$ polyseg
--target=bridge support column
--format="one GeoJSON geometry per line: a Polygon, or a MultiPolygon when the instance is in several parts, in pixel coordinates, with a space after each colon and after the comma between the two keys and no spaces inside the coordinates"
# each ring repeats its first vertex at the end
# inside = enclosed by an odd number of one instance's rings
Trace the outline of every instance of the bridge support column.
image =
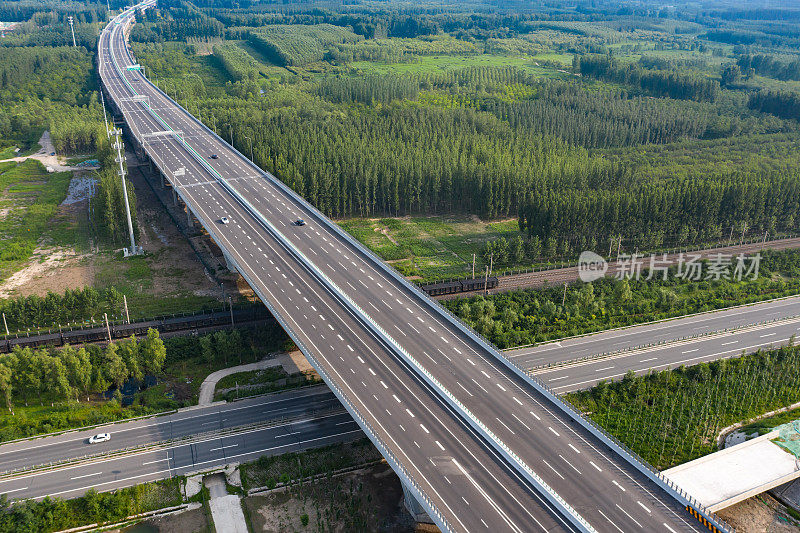
{"type": "Polygon", "coordinates": [[[432,524],[434,523],[429,516],[421,504],[417,501],[412,492],[407,489],[405,485],[401,481],[401,485],[403,489],[404,499],[404,505],[417,522],[421,523],[432,524]]]}
{"type": "Polygon", "coordinates": [[[161,187],[163,189],[167,188],[166,187],[166,179],[164,174],[160,172],[159,171],[161,187]]]}
{"type": "Polygon", "coordinates": [[[234,264],[231,260],[228,254],[223,253],[228,270],[232,272],[238,272],[234,264]]]}
{"type": "Polygon", "coordinates": [[[186,205],[185,208],[187,215],[187,226],[190,228],[194,227],[193,226],[193,215],[188,205],[186,205]]]}
{"type": "Polygon", "coordinates": [[[173,187],[172,193],[173,203],[176,207],[178,204],[178,196],[176,190],[173,187]]]}

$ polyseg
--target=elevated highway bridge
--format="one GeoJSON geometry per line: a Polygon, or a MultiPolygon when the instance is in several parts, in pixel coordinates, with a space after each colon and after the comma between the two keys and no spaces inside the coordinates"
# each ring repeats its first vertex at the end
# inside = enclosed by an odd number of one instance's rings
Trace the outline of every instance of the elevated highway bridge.
{"type": "Polygon", "coordinates": [[[230,266],[245,278],[399,476],[406,490],[442,531],[534,532],[539,531],[715,531],[727,528],[703,507],[499,353],[492,346],[409,283],[269,173],[262,171],[152,84],[135,65],[125,37],[137,11],[154,5],[149,0],[117,15],[100,34],[98,66],[103,89],[111,104],[124,118],[128,135],[165,177],[192,217],[199,221],[223,251],[230,266]],[[297,218],[307,221],[302,227],[292,224],[297,218]]]}

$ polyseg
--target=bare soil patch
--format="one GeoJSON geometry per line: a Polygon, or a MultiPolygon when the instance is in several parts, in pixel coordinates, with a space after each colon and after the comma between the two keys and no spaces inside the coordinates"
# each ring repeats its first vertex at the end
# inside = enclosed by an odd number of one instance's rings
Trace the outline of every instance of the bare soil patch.
{"type": "Polygon", "coordinates": [[[767,494],[762,494],[720,511],[716,513],[738,531],[746,533],[796,533],[800,528],[800,522],[790,516],[783,505],[767,494]]]}
{"type": "Polygon", "coordinates": [[[159,533],[182,533],[208,531],[209,527],[208,521],[203,507],[176,514],[151,519],[143,522],[143,524],[151,526],[157,529],[159,533]]]}
{"type": "Polygon", "coordinates": [[[399,479],[387,464],[381,463],[374,466],[332,478],[298,484],[262,495],[248,497],[243,500],[245,512],[248,513],[255,532],[307,532],[324,530],[338,532],[362,531],[400,533],[409,533],[415,531],[415,522],[403,506],[403,494],[399,479]]]}

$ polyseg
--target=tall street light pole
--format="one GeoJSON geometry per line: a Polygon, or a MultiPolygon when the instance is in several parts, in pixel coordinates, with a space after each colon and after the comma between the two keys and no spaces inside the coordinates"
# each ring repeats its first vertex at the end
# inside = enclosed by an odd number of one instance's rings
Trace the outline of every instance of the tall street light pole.
{"type": "Polygon", "coordinates": [[[244,137],[247,139],[248,139],[250,145],[251,159],[250,157],[251,162],[255,162],[253,160],[253,147],[252,140],[249,136],[245,135],[244,137]]]}

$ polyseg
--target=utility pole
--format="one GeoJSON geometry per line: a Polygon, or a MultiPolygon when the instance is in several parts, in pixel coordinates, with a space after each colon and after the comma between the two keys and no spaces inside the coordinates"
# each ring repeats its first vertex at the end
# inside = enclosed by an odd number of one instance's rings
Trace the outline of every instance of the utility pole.
{"type": "Polygon", "coordinates": [[[472,277],[474,280],[475,276],[475,271],[476,255],[477,254],[473,253],[472,270],[472,277]]]}
{"type": "Polygon", "coordinates": [[[729,236],[728,246],[730,246],[732,239],[732,235],[734,228],[733,224],[731,227],[731,230],[729,236]]]}
{"type": "Polygon", "coordinates": [[[130,324],[130,320],[127,302],[126,296],[124,295],[123,294],[123,299],[125,315],[126,315],[127,324],[130,324]]]}
{"type": "Polygon", "coordinates": [[[7,337],[9,334],[10,336],[10,333],[7,324],[5,313],[2,313],[3,321],[7,337]]]}
{"type": "Polygon", "coordinates": [[[232,299],[229,295],[229,305],[231,322],[231,326],[234,327],[234,321],[232,305],[232,299]]]}
{"type": "Polygon", "coordinates": [[[617,245],[618,243],[617,254],[617,261],[619,261],[620,249],[621,247],[622,237],[623,236],[619,235],[617,245]]]}
{"type": "Polygon", "coordinates": [[[613,235],[609,237],[611,238],[610,239],[608,255],[608,256],[610,260],[612,248],[614,240],[614,236],[613,235]]]}
{"type": "Polygon", "coordinates": [[[562,301],[562,307],[564,307],[566,298],[567,290],[567,285],[568,285],[565,281],[564,287],[564,291],[562,301]]]}
{"type": "Polygon", "coordinates": [[[107,330],[108,340],[110,344],[112,340],[110,329],[107,313],[104,313],[104,317],[105,323],[107,330]]]}
{"type": "Polygon", "coordinates": [[[102,89],[100,90],[101,94],[101,104],[103,108],[104,118],[105,127],[107,134],[107,138],[110,138],[110,131],[108,125],[106,110],[104,102],[104,94],[102,89]]]}
{"type": "Polygon", "coordinates": [[[130,249],[125,251],[125,256],[133,255],[137,255],[141,253],[141,248],[136,246],[132,222],[125,178],[126,174],[124,165],[123,146],[120,136],[121,130],[115,128],[116,141],[114,145],[118,155],[116,160],[119,165],[119,174],[122,181],[122,187],[130,241],[130,249]]]}
{"type": "Polygon", "coordinates": [[[233,134],[232,125],[228,123],[230,135],[230,143],[232,147],[233,145],[233,134]]]}
{"type": "Polygon", "coordinates": [[[73,17],[72,16],[68,16],[68,20],[71,30],[73,43],[73,47],[77,47],[76,42],[74,31],[73,17]]]}
{"type": "Polygon", "coordinates": [[[485,277],[484,290],[484,294],[488,294],[488,284],[489,270],[489,266],[486,266],[485,277]]]}
{"type": "Polygon", "coordinates": [[[742,234],[740,242],[740,245],[744,244],[743,243],[744,235],[746,231],[747,227],[747,223],[745,221],[742,227],[742,234]]]}
{"type": "Polygon", "coordinates": [[[765,231],[764,237],[762,242],[762,246],[764,245],[768,234],[768,231],[765,231]]]}
{"type": "Polygon", "coordinates": [[[489,270],[489,274],[491,274],[493,267],[493,251],[490,255],[490,261],[489,270]]]}

